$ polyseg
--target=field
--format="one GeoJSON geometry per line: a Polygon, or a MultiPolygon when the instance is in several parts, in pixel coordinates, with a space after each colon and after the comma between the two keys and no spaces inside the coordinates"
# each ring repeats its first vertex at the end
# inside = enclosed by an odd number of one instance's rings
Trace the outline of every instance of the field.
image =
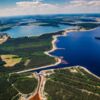
{"type": "Polygon", "coordinates": [[[56,73],[54,73],[49,76],[47,76],[47,81],[45,87],[45,92],[48,99],[49,100],[100,100],[100,79],[96,78],[83,69],[84,68],[78,67],[71,67],[73,68],[63,69],[58,69],[53,71],[56,73]]]}
{"type": "Polygon", "coordinates": [[[12,67],[21,61],[21,58],[15,55],[1,55],[1,59],[5,62],[4,66],[7,67],[12,67]]]}

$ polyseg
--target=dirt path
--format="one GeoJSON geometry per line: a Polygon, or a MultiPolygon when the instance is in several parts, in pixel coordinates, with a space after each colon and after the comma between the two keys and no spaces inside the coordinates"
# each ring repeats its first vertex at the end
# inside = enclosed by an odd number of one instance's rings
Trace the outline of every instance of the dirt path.
{"type": "Polygon", "coordinates": [[[41,100],[39,93],[36,94],[36,95],[29,99],[30,100],[41,100]]]}
{"type": "Polygon", "coordinates": [[[39,90],[40,90],[41,81],[41,77],[38,72],[37,74],[36,72],[36,76],[38,77],[38,85],[36,90],[35,93],[30,96],[28,100],[42,100],[40,94],[39,90]]]}

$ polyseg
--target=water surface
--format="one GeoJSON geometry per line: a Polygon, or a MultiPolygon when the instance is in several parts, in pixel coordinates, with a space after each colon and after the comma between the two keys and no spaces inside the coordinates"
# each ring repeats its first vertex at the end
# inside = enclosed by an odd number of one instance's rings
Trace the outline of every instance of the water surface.
{"type": "Polygon", "coordinates": [[[41,26],[31,25],[28,25],[24,26],[17,26],[9,30],[5,31],[7,33],[12,37],[14,38],[28,36],[36,36],[48,33],[56,32],[70,27],[71,26],[63,25],[59,25],[59,27],[54,26],[56,27],[52,26],[41,26]]]}
{"type": "Polygon", "coordinates": [[[63,36],[59,37],[58,36],[58,41],[56,43],[57,47],[60,48],[65,48],[63,49],[59,49],[51,53],[51,54],[56,56],[63,57],[64,62],[66,62],[66,64],[64,63],[59,64],[61,65],[55,66],[58,67],[73,66],[78,65],[83,66],[88,69],[95,74],[99,76],[100,76],[100,40],[95,39],[95,37],[100,37],[100,27],[98,28],[97,28],[93,30],[81,32],[72,32],[68,33],[68,35],[64,37],[63,36]]]}

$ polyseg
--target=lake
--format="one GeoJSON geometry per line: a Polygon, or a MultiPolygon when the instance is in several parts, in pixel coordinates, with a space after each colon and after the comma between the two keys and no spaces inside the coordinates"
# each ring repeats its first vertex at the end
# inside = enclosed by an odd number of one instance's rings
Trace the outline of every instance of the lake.
{"type": "Polygon", "coordinates": [[[12,37],[15,38],[27,36],[38,36],[43,34],[55,32],[68,28],[72,27],[71,26],[63,25],[59,25],[59,27],[54,26],[56,27],[52,26],[41,26],[31,25],[28,25],[24,26],[19,26],[13,27],[13,28],[6,31],[4,31],[12,37]]]}
{"type": "Polygon", "coordinates": [[[63,57],[63,61],[66,63],[62,63],[59,65],[55,67],[60,68],[58,67],[72,66],[79,65],[84,67],[86,68],[95,74],[99,76],[100,76],[100,40],[94,38],[96,37],[100,37],[100,27],[97,28],[93,30],[80,32],[71,32],[66,35],[68,36],[62,37],[64,36],[58,37],[58,42],[57,40],[56,44],[58,48],[63,48],[65,49],[60,49],[56,50],[50,54],[60,57],[63,57]]]}

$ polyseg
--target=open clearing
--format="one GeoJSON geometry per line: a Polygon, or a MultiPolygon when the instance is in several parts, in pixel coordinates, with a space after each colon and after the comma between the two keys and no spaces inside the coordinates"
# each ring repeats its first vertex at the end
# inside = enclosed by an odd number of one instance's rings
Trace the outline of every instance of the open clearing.
{"type": "Polygon", "coordinates": [[[12,67],[18,63],[23,59],[21,58],[16,55],[6,54],[8,55],[1,55],[2,62],[3,60],[5,62],[4,66],[7,67],[12,67]]]}

